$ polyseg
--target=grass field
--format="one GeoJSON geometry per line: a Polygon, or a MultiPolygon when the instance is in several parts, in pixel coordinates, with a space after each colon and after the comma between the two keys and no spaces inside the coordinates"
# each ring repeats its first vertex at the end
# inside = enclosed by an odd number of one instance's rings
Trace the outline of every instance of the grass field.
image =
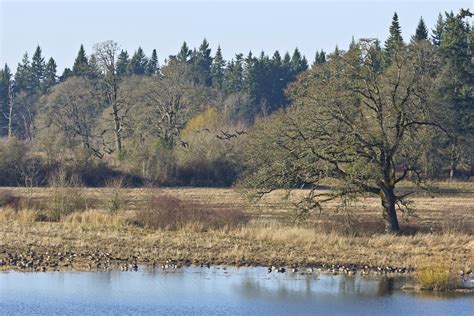
{"type": "MultiPolygon", "coordinates": [[[[77,188],[58,193],[58,188],[2,188],[0,192],[21,198],[16,211],[5,205],[0,211],[0,257],[4,269],[15,268],[73,269],[118,268],[122,262],[155,263],[170,261],[182,264],[201,263],[239,265],[332,266],[349,266],[376,271],[389,266],[390,270],[415,269],[420,262],[441,261],[457,272],[470,270],[474,265],[474,183],[440,183],[436,194],[430,195],[419,194],[413,197],[417,213],[408,219],[399,218],[404,234],[399,236],[383,234],[383,223],[378,199],[364,197],[347,210],[336,212],[336,203],[329,204],[323,212],[314,214],[305,223],[293,223],[291,203],[281,198],[285,192],[273,192],[255,203],[234,189],[212,189],[180,188],[151,189],[77,188]],[[237,217],[227,224],[214,227],[207,226],[202,217],[194,217],[177,227],[150,228],[146,225],[137,225],[136,214],[148,206],[150,198],[158,196],[173,197],[185,202],[184,206],[197,205],[214,210],[209,216],[234,212],[245,215],[244,221],[237,217]],[[44,220],[52,201],[60,194],[64,198],[81,199],[82,209],[63,214],[54,222],[44,220]],[[46,263],[44,257],[51,257],[46,263]]],[[[294,191],[294,197],[305,192],[294,191]]]]}

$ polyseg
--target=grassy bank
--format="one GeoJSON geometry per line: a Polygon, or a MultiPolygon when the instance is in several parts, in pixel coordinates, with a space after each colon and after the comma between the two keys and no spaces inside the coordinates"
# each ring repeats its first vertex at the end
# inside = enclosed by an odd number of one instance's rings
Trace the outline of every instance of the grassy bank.
{"type": "Polygon", "coordinates": [[[160,190],[118,189],[83,189],[79,196],[87,201],[85,211],[73,210],[51,221],[47,221],[50,210],[41,208],[54,200],[54,189],[8,189],[9,193],[21,198],[22,203],[36,205],[37,209],[3,207],[0,211],[0,258],[3,269],[38,270],[73,269],[81,270],[118,268],[122,265],[139,263],[160,264],[167,261],[186,264],[273,265],[321,267],[333,273],[346,273],[350,270],[361,270],[368,273],[388,273],[412,271],[428,261],[441,259],[451,270],[468,272],[474,265],[474,239],[472,234],[474,213],[474,196],[467,191],[436,196],[418,196],[413,199],[418,207],[417,216],[400,222],[407,232],[402,236],[387,235],[380,232],[378,201],[370,198],[359,201],[349,214],[335,211],[335,205],[331,205],[321,214],[316,214],[306,223],[296,224],[291,221],[292,211],[288,203],[280,199],[281,192],[266,197],[254,205],[238,193],[229,189],[166,189],[160,190]],[[161,212],[162,207],[176,204],[173,198],[181,202],[180,207],[172,212],[161,212]],[[117,191],[121,198],[119,207],[109,208],[117,191]],[[150,210],[151,219],[140,213],[146,209],[150,210]],[[181,213],[187,214],[178,218],[172,214],[181,213]]]}

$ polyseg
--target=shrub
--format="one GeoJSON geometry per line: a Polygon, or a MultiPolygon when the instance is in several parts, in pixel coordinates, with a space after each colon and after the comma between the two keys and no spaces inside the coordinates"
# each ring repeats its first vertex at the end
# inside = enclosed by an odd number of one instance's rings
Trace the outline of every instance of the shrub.
{"type": "Polygon", "coordinates": [[[0,192],[0,208],[9,208],[13,209],[17,212],[20,208],[21,204],[21,198],[7,191],[3,191],[5,192],[0,192]]]}
{"type": "Polygon", "coordinates": [[[457,284],[455,275],[452,271],[451,267],[442,259],[430,259],[432,260],[427,260],[420,263],[418,265],[415,272],[415,278],[420,289],[425,290],[450,290],[455,288],[457,284]]]}
{"type": "Polygon", "coordinates": [[[249,218],[242,211],[234,209],[218,209],[214,208],[210,205],[191,202],[164,195],[151,198],[148,202],[148,206],[144,209],[136,213],[134,223],[139,226],[154,229],[179,230],[179,229],[190,228],[201,231],[206,231],[212,229],[234,228],[242,225],[248,222],[249,218]]]}
{"type": "Polygon", "coordinates": [[[118,178],[111,180],[107,181],[107,187],[109,188],[107,200],[107,206],[108,210],[112,213],[116,213],[124,208],[126,201],[123,195],[122,194],[121,190],[123,186],[123,178],[118,178]]]}
{"type": "Polygon", "coordinates": [[[80,185],[80,183],[76,178],[67,179],[64,172],[59,172],[51,181],[53,188],[52,196],[48,206],[49,210],[48,219],[51,221],[58,221],[63,217],[75,211],[85,211],[90,207],[89,202],[80,185]]]}

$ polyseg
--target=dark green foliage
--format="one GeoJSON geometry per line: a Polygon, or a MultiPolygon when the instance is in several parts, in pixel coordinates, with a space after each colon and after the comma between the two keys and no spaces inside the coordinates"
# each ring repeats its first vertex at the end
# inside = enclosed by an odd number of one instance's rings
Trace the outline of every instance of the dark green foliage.
{"type": "Polygon", "coordinates": [[[439,99],[446,108],[447,114],[445,117],[450,134],[444,152],[450,162],[451,177],[455,175],[456,170],[459,164],[463,162],[469,164],[471,163],[473,152],[472,153],[474,134],[474,89],[473,44],[471,39],[472,31],[468,23],[464,19],[461,14],[455,16],[452,12],[446,14],[441,34],[441,38],[439,50],[441,57],[440,68],[438,74],[438,87],[439,99]]]}
{"type": "Polygon", "coordinates": [[[57,77],[56,75],[57,67],[56,63],[53,58],[50,58],[47,63],[45,67],[44,78],[42,85],[42,91],[46,91],[51,87],[57,83],[57,77]]]}
{"type": "Polygon", "coordinates": [[[5,64],[4,68],[0,70],[0,136],[7,136],[8,128],[9,105],[10,99],[10,87],[12,83],[12,75],[10,70],[7,64],[5,64]]]}
{"type": "Polygon", "coordinates": [[[296,75],[303,71],[304,71],[308,69],[308,64],[306,58],[302,56],[297,47],[295,49],[291,58],[291,68],[292,72],[296,75]]]}
{"type": "Polygon", "coordinates": [[[414,35],[412,37],[412,41],[417,42],[417,41],[426,40],[428,39],[428,31],[426,26],[422,17],[420,17],[420,19],[414,35]]]}
{"type": "Polygon", "coordinates": [[[315,55],[315,59],[312,65],[313,67],[319,65],[321,65],[326,62],[326,52],[325,54],[324,50],[320,50],[322,51],[317,51],[315,55]]]}
{"type": "Polygon", "coordinates": [[[74,75],[72,70],[69,68],[65,68],[63,72],[59,78],[59,81],[62,82],[71,77],[74,75]]]}
{"type": "Polygon", "coordinates": [[[186,41],[185,43],[184,41],[183,43],[178,54],[174,57],[179,61],[185,63],[187,63],[188,62],[192,52],[187,45],[186,41]]]}
{"type": "Polygon", "coordinates": [[[389,36],[385,42],[384,59],[386,65],[390,65],[397,52],[404,45],[403,40],[401,33],[401,28],[398,20],[398,16],[396,11],[393,16],[391,25],[389,29],[389,36]]]}
{"type": "Polygon", "coordinates": [[[243,88],[243,55],[238,53],[234,59],[229,62],[225,70],[224,75],[224,92],[227,94],[235,93],[241,91],[243,88]]]}
{"type": "Polygon", "coordinates": [[[217,88],[217,89],[222,90],[224,82],[224,71],[226,63],[224,59],[223,60],[222,52],[220,46],[218,46],[211,68],[212,85],[217,88]]]}
{"type": "Polygon", "coordinates": [[[127,52],[127,51],[122,50],[119,55],[117,60],[116,67],[116,72],[118,76],[124,76],[127,74],[127,70],[129,63],[129,56],[127,52]]]}
{"type": "Polygon", "coordinates": [[[213,60],[211,56],[211,49],[209,48],[209,44],[205,38],[200,46],[198,50],[193,52],[191,56],[192,70],[192,75],[194,84],[209,86],[212,84],[211,67],[213,60]]]}
{"type": "Polygon", "coordinates": [[[159,71],[158,64],[158,60],[157,53],[156,49],[153,49],[151,57],[147,64],[146,71],[146,75],[150,75],[149,76],[157,74],[159,71]]]}
{"type": "Polygon", "coordinates": [[[83,46],[81,43],[81,45],[74,63],[72,70],[74,76],[87,76],[89,72],[89,63],[83,46]]]}
{"type": "Polygon", "coordinates": [[[99,67],[97,59],[95,55],[92,55],[89,60],[89,66],[86,75],[89,79],[95,79],[99,78],[101,74],[100,67],[99,67]]]}
{"type": "Polygon", "coordinates": [[[46,67],[44,59],[42,56],[42,52],[40,46],[37,46],[37,47],[33,56],[31,66],[31,72],[33,87],[34,90],[40,89],[40,85],[43,80],[44,76],[45,67],[46,67]]]}
{"type": "Polygon", "coordinates": [[[442,14],[440,13],[438,16],[438,18],[434,29],[432,29],[432,41],[435,46],[439,47],[441,44],[441,38],[444,26],[444,22],[442,14]]]}
{"type": "Polygon", "coordinates": [[[34,79],[32,74],[32,70],[28,55],[28,53],[24,53],[22,61],[18,65],[17,70],[15,74],[15,91],[33,91],[34,87],[34,79]]]}
{"type": "Polygon", "coordinates": [[[148,62],[148,60],[145,55],[142,48],[140,46],[137,51],[134,54],[131,59],[127,69],[127,73],[131,75],[144,75],[146,71],[148,62]]]}

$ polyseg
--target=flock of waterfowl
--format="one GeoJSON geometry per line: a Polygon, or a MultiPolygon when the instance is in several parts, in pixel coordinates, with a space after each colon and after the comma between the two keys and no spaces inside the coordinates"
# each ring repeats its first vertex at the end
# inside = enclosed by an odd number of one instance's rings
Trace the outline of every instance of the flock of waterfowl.
{"type": "MultiPolygon", "coordinates": [[[[46,252],[43,254],[31,250],[24,254],[5,251],[0,251],[0,270],[7,270],[32,271],[40,272],[65,270],[98,271],[118,270],[121,271],[138,271],[139,264],[168,271],[172,271],[182,267],[194,265],[199,267],[210,268],[214,263],[185,260],[167,260],[160,262],[150,258],[131,255],[127,257],[114,256],[110,253],[99,251],[87,253],[84,252],[78,253],[68,251],[64,252],[46,252]]],[[[335,264],[329,265],[323,264],[311,267],[286,267],[282,264],[278,265],[273,265],[268,267],[268,273],[283,273],[287,272],[303,274],[310,274],[314,272],[318,272],[334,274],[354,275],[358,272],[362,275],[404,274],[414,271],[414,268],[387,266],[386,267],[374,266],[360,266],[352,264],[335,264]]]]}

